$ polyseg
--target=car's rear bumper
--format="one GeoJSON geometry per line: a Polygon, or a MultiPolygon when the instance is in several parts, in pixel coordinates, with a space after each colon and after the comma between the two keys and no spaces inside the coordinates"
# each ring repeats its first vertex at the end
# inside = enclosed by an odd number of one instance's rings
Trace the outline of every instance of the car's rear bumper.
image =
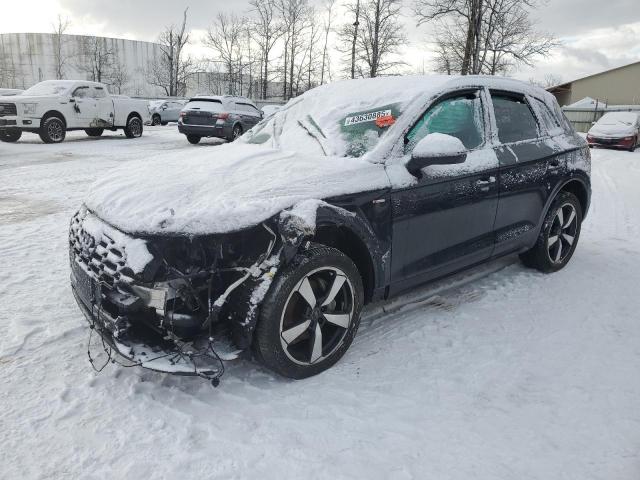
{"type": "Polygon", "coordinates": [[[193,125],[178,123],[178,129],[180,133],[187,135],[192,135],[202,137],[206,137],[229,138],[231,135],[231,128],[224,125],[219,126],[215,125],[209,126],[193,125]]]}

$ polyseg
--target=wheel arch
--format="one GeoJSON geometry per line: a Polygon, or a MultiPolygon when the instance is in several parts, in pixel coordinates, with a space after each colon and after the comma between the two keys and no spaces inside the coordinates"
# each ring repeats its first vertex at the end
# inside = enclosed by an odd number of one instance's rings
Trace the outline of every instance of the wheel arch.
{"type": "Polygon", "coordinates": [[[142,120],[142,117],[138,112],[134,111],[128,114],[126,121],[126,125],[128,125],[128,124],[131,119],[131,118],[136,117],[142,120]]]}
{"type": "Polygon", "coordinates": [[[67,128],[68,124],[65,117],[60,111],[54,110],[48,110],[42,117],[41,121],[41,125],[47,119],[51,117],[59,117],[63,122],[65,126],[65,130],[67,128]]]}
{"type": "Polygon", "coordinates": [[[576,178],[569,180],[563,184],[556,194],[556,195],[562,191],[566,191],[571,193],[577,197],[580,203],[582,209],[583,217],[586,217],[589,208],[590,200],[589,188],[585,184],[583,181],[576,178]]]}

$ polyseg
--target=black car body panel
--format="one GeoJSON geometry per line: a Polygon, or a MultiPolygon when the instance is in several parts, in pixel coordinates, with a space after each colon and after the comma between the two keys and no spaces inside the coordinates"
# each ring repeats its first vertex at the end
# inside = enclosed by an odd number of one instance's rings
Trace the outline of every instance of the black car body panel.
{"type": "MultiPolygon", "coordinates": [[[[419,120],[441,102],[461,100],[477,108],[482,120],[482,131],[469,133],[478,137],[465,153],[468,163],[479,162],[476,168],[422,170],[412,185],[325,198],[318,208],[315,226],[298,224],[283,212],[251,228],[237,232],[197,237],[147,238],[155,260],[136,281],[151,289],[156,285],[177,280],[170,295],[181,300],[179,321],[185,322],[180,339],[209,333],[213,326],[221,324],[230,330],[235,344],[244,350],[250,346],[262,299],[274,275],[302,249],[314,242],[337,248],[353,260],[362,275],[366,302],[389,298],[417,285],[508,254],[525,252],[534,245],[552,201],[562,189],[574,193],[581,203],[584,216],[588,213],[591,194],[589,173],[590,153],[585,141],[575,133],[558,108],[544,122],[535,98],[528,93],[491,91],[485,86],[479,86],[444,92],[442,96],[432,98],[417,119],[405,129],[393,149],[406,152],[414,132],[423,127],[419,120]],[[508,125],[519,122],[529,129],[528,138],[517,138],[521,131],[508,125]],[[499,125],[507,120],[496,117],[494,102],[500,102],[501,115],[510,116],[501,133],[499,125]],[[249,272],[241,282],[243,272],[249,272]]],[[[161,312],[132,302],[141,310],[118,310],[128,323],[135,322],[135,316],[147,317],[158,332],[164,328],[161,312]]],[[[189,123],[179,125],[180,132],[198,135],[213,131],[214,125],[196,125],[189,123]]],[[[86,311],[91,312],[96,299],[86,298],[91,293],[74,288],[86,311]]],[[[78,248],[73,236],[71,240],[71,264],[78,261],[78,248]]],[[[229,131],[222,131],[212,136],[225,136],[229,131]]],[[[122,289],[131,295],[135,290],[122,289]]]]}

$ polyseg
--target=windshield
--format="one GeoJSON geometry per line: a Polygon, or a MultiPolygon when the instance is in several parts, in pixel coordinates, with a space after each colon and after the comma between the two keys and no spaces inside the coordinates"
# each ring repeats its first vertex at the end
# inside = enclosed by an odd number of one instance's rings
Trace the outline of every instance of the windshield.
{"type": "Polygon", "coordinates": [[[605,114],[597,123],[601,125],[611,125],[622,124],[626,125],[631,126],[635,124],[638,118],[638,114],[630,112],[611,112],[605,114]]]}
{"type": "Polygon", "coordinates": [[[284,107],[261,122],[243,137],[243,142],[268,145],[272,147],[318,154],[327,156],[360,157],[373,150],[380,140],[403,112],[402,103],[387,103],[383,101],[364,109],[351,104],[341,109],[331,110],[330,105],[326,105],[332,115],[328,118],[323,110],[317,108],[316,99],[312,97],[306,99],[304,95],[291,101],[284,107]]]}
{"type": "Polygon", "coordinates": [[[319,86],[291,100],[276,113],[266,118],[241,138],[241,142],[260,144],[273,148],[320,155],[344,157],[361,157],[369,154],[386,141],[387,137],[391,138],[399,127],[404,124],[404,118],[419,114],[416,110],[425,105],[429,97],[438,92],[442,85],[450,81],[451,77],[445,76],[390,76],[376,78],[341,81],[319,86]]]}
{"type": "Polygon", "coordinates": [[[29,96],[38,96],[55,95],[59,95],[63,94],[70,89],[71,84],[66,82],[46,81],[47,82],[42,82],[35,85],[23,92],[22,95],[29,96]]]}

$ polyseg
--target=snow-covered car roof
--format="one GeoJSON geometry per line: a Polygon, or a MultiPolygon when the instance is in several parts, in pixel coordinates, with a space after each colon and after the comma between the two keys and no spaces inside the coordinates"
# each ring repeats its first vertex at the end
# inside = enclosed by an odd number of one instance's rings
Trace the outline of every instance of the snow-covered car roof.
{"type": "Polygon", "coordinates": [[[606,124],[610,123],[613,124],[619,122],[632,125],[635,124],[638,119],[639,113],[637,112],[608,112],[603,115],[598,121],[597,123],[602,124],[606,124]]]}
{"type": "Polygon", "coordinates": [[[394,137],[395,133],[420,114],[426,105],[437,96],[449,90],[467,87],[487,87],[535,96],[552,106],[554,97],[543,89],[516,80],[486,76],[459,76],[432,75],[422,76],[383,77],[342,81],[317,87],[291,100],[273,115],[267,118],[240,140],[247,143],[264,144],[285,150],[308,151],[329,156],[344,156],[359,157],[373,151],[377,145],[384,145],[384,139],[394,137]],[[380,116],[393,117],[390,129],[377,128],[375,120],[380,116]]]}

